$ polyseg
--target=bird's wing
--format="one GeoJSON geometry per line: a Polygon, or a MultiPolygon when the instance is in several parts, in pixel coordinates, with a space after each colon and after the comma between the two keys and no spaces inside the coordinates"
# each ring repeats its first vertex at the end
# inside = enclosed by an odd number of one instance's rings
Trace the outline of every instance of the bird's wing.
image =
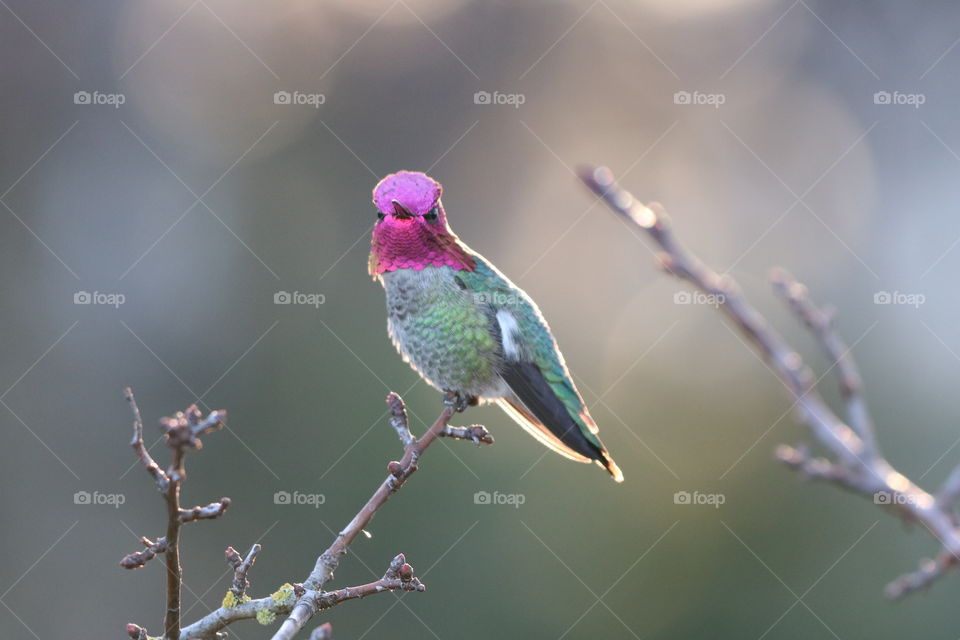
{"type": "Polygon", "coordinates": [[[525,293],[479,256],[475,256],[477,265],[473,271],[462,271],[457,274],[464,287],[474,292],[479,303],[487,307],[493,329],[498,336],[503,355],[500,374],[512,393],[498,402],[502,408],[534,437],[549,448],[571,459],[586,462],[596,460],[618,480],[623,476],[597,436],[598,429],[574,384],[551,332],[537,306],[525,293]]]}

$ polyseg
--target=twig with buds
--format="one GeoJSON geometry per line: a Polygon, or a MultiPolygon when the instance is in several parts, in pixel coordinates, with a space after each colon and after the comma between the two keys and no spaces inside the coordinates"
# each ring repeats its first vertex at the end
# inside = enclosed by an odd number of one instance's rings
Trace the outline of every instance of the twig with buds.
{"type": "Polygon", "coordinates": [[[960,495],[960,467],[954,470],[935,497],[916,485],[892,466],[882,455],[876,442],[874,427],[863,395],[860,375],[850,349],[834,330],[832,312],[817,307],[810,299],[806,288],[783,270],[775,270],[772,277],[775,289],[816,337],[837,371],[845,404],[846,422],[831,409],[815,388],[816,378],[797,353],[746,300],[737,284],[728,276],[722,276],[702,262],[678,242],[664,209],[658,204],[644,205],[615,183],[611,172],[603,167],[580,170],[580,179],[614,211],[647,233],[662,251],[658,256],[661,268],[687,281],[719,301],[719,308],[749,340],[791,392],[793,404],[816,439],[834,456],[834,460],[811,457],[806,447],[779,446],[776,451],[777,459],[811,479],[829,481],[870,496],[879,504],[885,504],[907,518],[922,523],[943,548],[934,560],[924,560],[917,571],[905,575],[890,583],[885,590],[886,597],[896,599],[931,584],[960,562],[960,528],[954,507],[960,495]]]}
{"type": "MultiPolygon", "coordinates": [[[[347,551],[354,539],[361,533],[392,494],[399,490],[411,475],[417,470],[419,459],[431,444],[447,429],[449,420],[454,415],[453,398],[448,396],[445,408],[430,428],[417,440],[410,432],[405,409],[399,395],[392,393],[387,398],[391,416],[391,424],[398,433],[404,445],[404,454],[400,461],[392,461],[387,465],[388,475],[364,506],[338,535],[330,547],[319,556],[313,570],[303,584],[306,589],[319,591],[332,578],[341,558],[347,551]]],[[[316,612],[318,602],[315,598],[301,597],[271,640],[290,640],[316,612]]],[[[493,439],[484,427],[478,427],[477,442],[492,443],[493,439]]]]}
{"type": "MultiPolygon", "coordinates": [[[[179,549],[180,530],[183,524],[199,520],[217,518],[231,505],[228,497],[202,507],[182,508],[180,501],[181,486],[185,478],[184,459],[187,449],[201,449],[200,436],[222,428],[226,415],[225,411],[213,411],[205,419],[196,405],[161,421],[161,429],[172,452],[169,466],[164,471],[153,459],[143,443],[143,425],[140,412],[131,389],[127,387],[125,394],[134,417],[132,447],[137,457],[154,480],[166,503],[167,519],[166,535],[155,542],[142,538],[145,549],[125,556],[120,563],[124,568],[133,569],[141,567],[159,553],[163,553],[167,571],[166,612],[164,623],[164,637],[168,640],[179,640],[182,578],[179,549]]],[[[131,624],[127,633],[147,633],[131,624]]]]}
{"type": "Polygon", "coordinates": [[[167,545],[166,538],[160,537],[154,542],[145,537],[141,537],[141,543],[145,546],[144,550],[130,553],[120,561],[121,566],[127,569],[138,569],[154,558],[157,554],[164,553],[167,549],[167,545]]]}
{"type": "Polygon", "coordinates": [[[391,562],[382,578],[371,583],[330,591],[307,589],[301,584],[286,584],[269,596],[257,599],[249,599],[244,596],[236,597],[232,586],[222,606],[183,629],[180,636],[182,640],[217,637],[226,627],[237,621],[254,618],[262,624],[271,624],[281,616],[289,614],[302,602],[308,602],[313,615],[347,601],[389,591],[425,591],[425,586],[415,577],[413,568],[407,563],[403,554],[398,554],[391,562]]]}
{"type": "MultiPolygon", "coordinates": [[[[332,591],[324,591],[323,586],[331,580],[341,558],[387,500],[416,471],[420,457],[438,437],[448,437],[489,444],[494,440],[483,426],[451,427],[447,423],[454,413],[453,397],[432,426],[418,440],[410,430],[405,407],[399,395],[392,393],[386,398],[390,409],[390,424],[397,432],[404,447],[404,454],[400,461],[388,463],[388,475],[368,501],[317,560],[313,570],[303,584],[285,584],[268,597],[252,599],[246,594],[250,585],[248,575],[262,548],[255,543],[244,557],[231,546],[225,552],[226,563],[233,569],[233,580],[221,607],[186,627],[180,627],[180,590],[182,575],[179,564],[179,530],[184,523],[219,517],[231,505],[228,498],[188,509],[180,507],[179,494],[185,475],[183,460],[186,450],[202,448],[199,437],[222,427],[226,412],[216,411],[204,418],[195,406],[161,421],[161,427],[173,452],[170,465],[164,471],[152,458],[144,445],[142,421],[132,392],[127,388],[126,396],[134,414],[134,436],[131,444],[138,458],[153,478],[166,501],[168,518],[167,535],[154,541],[142,537],[144,549],[130,554],[120,564],[129,570],[141,567],[158,554],[164,554],[168,571],[165,634],[166,640],[191,640],[221,637],[223,629],[236,621],[255,618],[262,624],[271,624],[281,616],[288,616],[274,635],[275,639],[290,639],[317,613],[347,601],[390,591],[425,591],[424,587],[402,553],[394,557],[382,578],[374,582],[332,591]]],[[[127,633],[134,640],[149,640],[145,629],[135,624],[127,624],[127,633]]],[[[312,631],[311,640],[330,639],[332,635],[331,625],[325,624],[312,631]]]]}
{"type": "Polygon", "coordinates": [[[349,600],[363,598],[367,596],[387,591],[411,591],[424,592],[425,586],[414,575],[412,567],[406,563],[404,554],[398,554],[391,562],[383,577],[376,581],[359,586],[318,594],[315,598],[318,609],[326,609],[349,600]]]}
{"type": "Polygon", "coordinates": [[[457,440],[468,440],[473,442],[478,445],[481,444],[493,444],[493,438],[482,425],[472,425],[464,427],[455,427],[447,425],[440,433],[439,436],[457,440]]]}
{"type": "Polygon", "coordinates": [[[245,591],[250,585],[247,576],[262,548],[260,544],[254,544],[251,548],[246,557],[242,556],[231,547],[228,547],[225,552],[225,557],[227,562],[234,570],[234,576],[232,584],[229,591],[237,602],[243,601],[245,597],[245,591]]]}

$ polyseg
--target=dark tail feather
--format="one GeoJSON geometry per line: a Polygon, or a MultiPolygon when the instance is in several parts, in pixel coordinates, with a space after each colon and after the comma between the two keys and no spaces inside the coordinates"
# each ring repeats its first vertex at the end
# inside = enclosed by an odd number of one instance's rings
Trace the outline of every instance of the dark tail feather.
{"type": "Polygon", "coordinates": [[[621,471],[591,431],[596,429],[586,412],[580,415],[586,424],[582,426],[573,417],[535,364],[527,362],[512,362],[500,372],[518,401],[508,399],[501,405],[530,433],[548,447],[569,458],[585,462],[593,460],[606,469],[616,481],[620,482],[623,478],[621,471]]]}
{"type": "Polygon", "coordinates": [[[574,419],[563,403],[557,396],[539,368],[535,364],[527,362],[512,362],[501,371],[501,375],[528,411],[564,445],[578,454],[589,459],[599,459],[600,450],[586,437],[581,427],[574,419]]]}

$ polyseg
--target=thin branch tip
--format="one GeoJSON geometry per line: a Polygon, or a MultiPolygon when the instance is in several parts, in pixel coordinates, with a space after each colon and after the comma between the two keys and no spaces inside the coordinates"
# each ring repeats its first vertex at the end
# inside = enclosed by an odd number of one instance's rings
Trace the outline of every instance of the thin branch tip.
{"type": "Polygon", "coordinates": [[[155,542],[145,537],[141,537],[141,543],[144,547],[142,551],[133,552],[124,557],[120,562],[120,566],[126,569],[134,570],[142,567],[159,554],[164,553],[167,549],[167,543],[166,538],[160,537],[155,542]]]}
{"type": "Polygon", "coordinates": [[[253,545],[245,557],[240,555],[233,547],[228,547],[225,552],[225,558],[228,564],[234,571],[234,575],[230,590],[237,602],[242,602],[244,598],[246,590],[250,585],[248,574],[256,560],[262,548],[260,544],[258,543],[253,545]]]}
{"type": "Polygon", "coordinates": [[[389,423],[397,433],[404,447],[411,446],[416,440],[409,427],[409,422],[405,404],[399,394],[392,392],[385,398],[389,408],[390,416],[389,423]]]}
{"type": "Polygon", "coordinates": [[[178,512],[181,523],[186,523],[204,519],[214,519],[223,515],[230,506],[231,502],[230,497],[224,497],[205,506],[195,506],[189,509],[180,508],[178,512]]]}
{"type": "Polygon", "coordinates": [[[469,426],[459,427],[455,427],[447,425],[440,434],[441,437],[462,440],[468,440],[478,445],[485,444],[489,445],[494,443],[494,438],[483,425],[474,424],[469,426]]]}

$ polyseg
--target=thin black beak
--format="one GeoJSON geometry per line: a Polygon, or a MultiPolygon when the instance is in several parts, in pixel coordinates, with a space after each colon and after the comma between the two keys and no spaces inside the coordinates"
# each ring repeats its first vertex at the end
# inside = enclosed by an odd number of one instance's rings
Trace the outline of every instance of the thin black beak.
{"type": "Polygon", "coordinates": [[[391,200],[394,207],[394,216],[398,218],[403,219],[412,218],[413,214],[403,206],[400,202],[396,200],[391,200]]]}

